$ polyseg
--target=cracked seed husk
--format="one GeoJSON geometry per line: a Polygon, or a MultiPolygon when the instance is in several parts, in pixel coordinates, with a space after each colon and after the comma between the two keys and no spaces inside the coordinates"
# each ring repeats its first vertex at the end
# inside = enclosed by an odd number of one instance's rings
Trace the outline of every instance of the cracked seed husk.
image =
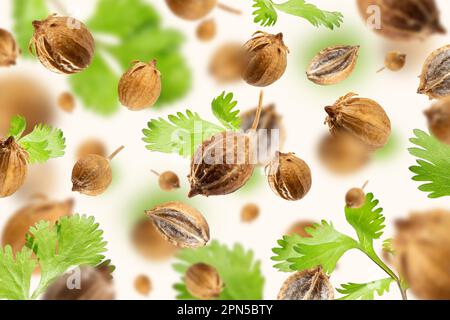
{"type": "Polygon", "coordinates": [[[420,85],[417,93],[428,95],[430,99],[441,99],[450,96],[450,45],[447,45],[436,50],[429,55],[424,64],[422,71],[420,85]]]}
{"type": "Polygon", "coordinates": [[[308,165],[301,159],[297,157],[292,153],[287,153],[287,154],[278,152],[275,157],[268,166],[268,182],[273,192],[277,195],[286,200],[295,201],[302,199],[310,190],[312,183],[311,171],[308,165]]]}
{"type": "Polygon", "coordinates": [[[118,88],[119,98],[122,105],[133,111],[138,111],[153,106],[159,98],[161,93],[161,75],[159,71],[156,67],[156,60],[152,60],[151,62],[147,63],[135,61],[133,65],[120,79],[118,88]]]}
{"type": "Polygon", "coordinates": [[[372,29],[376,32],[391,39],[408,40],[423,40],[436,33],[443,34],[447,32],[440,22],[439,17],[440,13],[434,0],[404,0],[400,1],[396,0],[358,0],[359,9],[364,21],[371,25],[372,29]],[[380,28],[376,27],[376,20],[378,17],[372,8],[379,8],[380,12],[380,28]]]}
{"type": "Polygon", "coordinates": [[[186,248],[193,248],[202,247],[206,245],[210,238],[208,223],[201,213],[194,208],[186,204],[179,202],[169,202],[158,206],[146,212],[146,214],[154,224],[157,230],[162,234],[165,239],[177,247],[186,248]]]}
{"type": "Polygon", "coordinates": [[[13,137],[9,137],[9,138],[0,142],[0,198],[7,197],[13,194],[24,184],[27,173],[28,157],[28,153],[18,145],[13,137]]]}
{"type": "Polygon", "coordinates": [[[382,147],[387,143],[391,133],[391,123],[383,108],[376,102],[370,99],[357,97],[356,93],[349,93],[336,101],[334,105],[325,107],[325,110],[328,114],[326,121],[332,134],[343,132],[351,134],[372,149],[377,149],[382,147]]]}
{"type": "Polygon", "coordinates": [[[334,289],[327,275],[323,273],[322,268],[316,268],[297,272],[292,275],[283,283],[278,296],[278,300],[334,300],[334,289]]]}
{"type": "Polygon", "coordinates": [[[20,53],[20,49],[19,49],[15,40],[12,34],[6,30],[0,28],[0,67],[7,67],[16,64],[16,60],[20,53]]]}
{"type": "Polygon", "coordinates": [[[94,55],[95,47],[95,43],[93,37],[85,25],[81,22],[73,18],[54,15],[50,15],[47,19],[40,21],[33,21],[34,33],[29,45],[30,52],[34,51],[42,64],[49,70],[56,73],[69,74],[79,73],[87,68],[91,63],[94,55]]]}
{"type": "Polygon", "coordinates": [[[188,20],[197,20],[203,18],[213,10],[217,4],[217,0],[166,0],[167,5],[174,14],[181,18],[188,20]]]}
{"type": "Polygon", "coordinates": [[[439,100],[434,104],[429,109],[424,112],[428,120],[428,126],[432,134],[443,143],[450,145],[450,97],[449,97],[439,100]]]}
{"type": "Polygon", "coordinates": [[[329,85],[336,84],[348,78],[354,70],[358,56],[359,46],[339,45],[341,46],[328,47],[319,52],[313,59],[308,67],[307,74],[308,79],[313,82],[320,85],[329,85]]]}
{"type": "Polygon", "coordinates": [[[279,33],[275,35],[269,34],[258,30],[253,36],[244,46],[243,61],[243,66],[242,77],[248,84],[259,87],[263,87],[268,86],[281,78],[285,71],[287,66],[287,55],[289,51],[283,41],[283,34],[279,33]]]}
{"type": "Polygon", "coordinates": [[[219,274],[216,269],[212,266],[204,263],[198,263],[189,267],[185,274],[184,278],[187,291],[196,298],[203,300],[209,300],[214,299],[219,297],[222,290],[224,286],[223,282],[219,274]]]}

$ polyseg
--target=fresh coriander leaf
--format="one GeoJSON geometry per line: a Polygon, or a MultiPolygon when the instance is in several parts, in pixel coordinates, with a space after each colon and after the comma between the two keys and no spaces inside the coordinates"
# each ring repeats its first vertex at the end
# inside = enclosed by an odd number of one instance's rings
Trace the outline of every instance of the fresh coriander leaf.
{"type": "Polygon", "coordinates": [[[410,148],[409,153],[418,158],[417,162],[418,166],[412,166],[409,168],[415,175],[412,179],[415,181],[421,181],[428,182],[419,186],[419,190],[431,193],[427,196],[430,198],[437,198],[445,196],[450,196],[450,146],[442,143],[434,137],[420,130],[414,130],[415,137],[410,139],[410,141],[420,148],[410,148]]]}
{"type": "Polygon", "coordinates": [[[261,25],[261,26],[266,27],[272,26],[276,24],[278,17],[277,13],[273,6],[271,1],[269,0],[254,0],[254,2],[253,7],[257,9],[253,12],[254,20],[254,22],[261,25]]]}
{"type": "Polygon", "coordinates": [[[352,208],[346,207],[345,210],[346,219],[353,227],[356,231],[361,244],[371,247],[374,239],[379,239],[383,233],[385,219],[381,212],[384,210],[381,208],[376,208],[379,202],[378,200],[374,199],[374,195],[369,192],[366,196],[365,202],[363,206],[359,208],[352,208]]]}
{"type": "Polygon", "coordinates": [[[14,26],[13,26],[16,39],[21,50],[23,56],[29,56],[30,54],[28,50],[29,42],[32,37],[34,30],[31,23],[35,20],[43,20],[49,15],[49,11],[45,0],[15,0],[11,2],[13,7],[14,26]]]}
{"type": "Polygon", "coordinates": [[[57,278],[69,269],[70,267],[82,265],[91,265],[95,266],[102,262],[105,257],[101,254],[106,251],[106,242],[102,240],[103,231],[98,229],[99,225],[95,222],[93,217],[75,215],[70,217],[62,217],[56,225],[52,226],[47,222],[40,222],[34,227],[30,228],[30,232],[27,236],[27,246],[33,250],[38,259],[41,270],[41,278],[38,287],[31,297],[36,298],[45,291],[48,286],[57,278]]]}
{"type": "Polygon", "coordinates": [[[307,228],[306,230],[311,237],[309,238],[302,238],[297,235],[291,236],[285,236],[280,244],[283,247],[273,249],[273,252],[277,254],[272,260],[286,262],[280,266],[282,271],[287,270],[287,264],[289,264],[290,271],[300,271],[322,265],[323,271],[329,274],[335,269],[337,261],[341,258],[344,253],[351,249],[359,248],[358,243],[351,238],[335,230],[332,224],[322,220],[322,224],[315,224],[313,228],[307,228]]]}
{"type": "MultiPolygon", "coordinates": [[[[196,249],[183,249],[176,257],[181,261],[173,265],[174,268],[183,278],[186,271],[191,265],[202,262],[215,267],[219,274],[225,285],[220,297],[221,300],[261,300],[263,296],[264,277],[262,275],[259,261],[254,261],[254,256],[252,251],[245,251],[243,247],[239,244],[235,244],[231,249],[223,245],[216,241],[212,241],[208,246],[196,249]]],[[[182,282],[173,286],[178,293],[177,299],[196,299],[187,292],[183,279],[182,282]]]]}
{"type": "Polygon", "coordinates": [[[343,20],[343,15],[339,12],[333,12],[322,10],[312,4],[305,3],[305,0],[289,0],[283,3],[278,4],[270,0],[254,0],[254,7],[258,9],[252,13],[255,17],[254,21],[261,24],[263,26],[273,26],[277,20],[277,14],[275,9],[279,10],[283,12],[303,18],[309,21],[313,25],[317,27],[319,26],[323,26],[333,30],[336,27],[340,27],[343,20]]]}
{"type": "Polygon", "coordinates": [[[19,140],[26,128],[26,120],[24,117],[20,116],[14,116],[11,120],[8,136],[12,136],[15,140],[19,140]]]}
{"type": "Polygon", "coordinates": [[[14,255],[11,247],[8,245],[3,250],[0,246],[0,299],[19,300],[25,300],[29,299],[30,281],[34,270],[36,266],[36,262],[32,255],[32,251],[25,247],[14,255]]]}
{"type": "Polygon", "coordinates": [[[373,300],[376,292],[380,296],[387,292],[389,292],[390,286],[394,281],[391,277],[379,280],[360,284],[355,283],[341,284],[342,289],[337,289],[338,292],[345,295],[337,300],[373,300]]]}
{"type": "Polygon", "coordinates": [[[185,157],[191,157],[200,144],[205,140],[217,133],[225,131],[225,129],[210,122],[204,120],[196,113],[187,110],[185,114],[179,112],[175,115],[168,115],[168,121],[161,118],[151,120],[148,124],[148,129],[143,130],[144,136],[143,141],[147,143],[146,147],[148,150],[166,153],[176,153],[185,157]]]}
{"type": "Polygon", "coordinates": [[[273,266],[280,271],[285,272],[291,272],[294,270],[290,267],[292,266],[292,262],[290,262],[290,259],[302,256],[302,255],[293,249],[303,238],[296,234],[294,234],[287,236],[283,236],[283,238],[277,241],[277,242],[280,247],[274,248],[273,247],[272,251],[276,255],[270,258],[274,261],[282,261],[273,266]]]}
{"type": "Polygon", "coordinates": [[[382,248],[383,252],[389,253],[391,254],[395,254],[395,250],[393,246],[393,239],[390,238],[383,241],[382,248]]]}
{"type": "Polygon", "coordinates": [[[65,139],[61,130],[52,128],[41,124],[34,127],[32,132],[20,139],[18,143],[22,148],[26,150],[29,156],[29,163],[42,163],[46,161],[50,158],[60,157],[64,155],[65,145],[65,139]]]}
{"type": "Polygon", "coordinates": [[[232,110],[237,106],[237,101],[233,100],[233,93],[227,93],[223,92],[220,96],[216,97],[212,102],[212,110],[214,115],[227,129],[234,130],[240,130],[241,119],[239,116],[240,110],[232,110]]]}

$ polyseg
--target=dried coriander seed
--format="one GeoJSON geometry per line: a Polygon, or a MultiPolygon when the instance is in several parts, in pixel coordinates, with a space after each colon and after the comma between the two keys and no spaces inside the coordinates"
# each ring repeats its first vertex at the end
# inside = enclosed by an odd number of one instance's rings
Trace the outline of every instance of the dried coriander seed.
{"type": "Polygon", "coordinates": [[[6,30],[0,28],[0,67],[6,67],[17,64],[15,63],[20,53],[20,49],[19,49],[15,40],[12,34],[6,30]]]}
{"type": "Polygon", "coordinates": [[[135,278],[134,283],[135,290],[140,294],[146,296],[148,296],[152,289],[152,285],[151,281],[149,277],[145,275],[140,275],[135,278]]]}
{"type": "Polygon", "coordinates": [[[366,182],[363,186],[362,188],[352,188],[347,192],[345,197],[346,205],[347,207],[352,208],[359,208],[364,204],[366,196],[364,190],[368,182],[366,182]]]}
{"type": "Polygon", "coordinates": [[[69,113],[73,112],[73,111],[75,107],[75,100],[74,96],[70,93],[69,92],[65,92],[58,96],[57,104],[62,110],[69,113]]]}
{"type": "Polygon", "coordinates": [[[13,194],[24,184],[27,173],[28,157],[28,153],[18,145],[13,137],[10,137],[4,141],[0,140],[0,198],[9,196],[13,194]]]}
{"type": "Polygon", "coordinates": [[[241,211],[241,221],[245,223],[249,223],[252,222],[258,218],[260,211],[259,206],[253,203],[249,203],[244,206],[241,211]]]}
{"type": "Polygon", "coordinates": [[[159,71],[156,67],[156,60],[152,60],[151,62],[147,63],[135,61],[133,65],[120,79],[118,89],[120,103],[133,111],[138,111],[153,106],[159,98],[161,93],[161,75],[159,71]]]}
{"type": "Polygon", "coordinates": [[[287,235],[291,235],[296,234],[303,238],[310,238],[311,236],[307,231],[307,229],[314,229],[315,222],[311,221],[298,221],[292,225],[286,233],[287,235]]]}
{"type": "Polygon", "coordinates": [[[194,208],[180,202],[169,202],[158,206],[146,212],[147,215],[154,224],[157,229],[167,241],[178,247],[187,248],[191,248],[202,247],[206,245],[210,238],[209,231],[209,226],[206,220],[201,213],[194,208]]]}
{"type": "Polygon", "coordinates": [[[197,20],[202,18],[209,14],[217,5],[217,0],[166,0],[167,5],[174,14],[181,18],[188,20],[197,20]]]}
{"type": "Polygon", "coordinates": [[[381,10],[380,15],[380,28],[371,28],[376,32],[391,39],[408,40],[415,40],[413,39],[423,40],[436,33],[442,34],[446,32],[439,19],[440,12],[434,0],[404,0],[400,1],[384,0],[358,0],[358,6],[363,19],[368,22],[372,21],[373,11],[369,8],[375,6],[381,10]]]}
{"type": "Polygon", "coordinates": [[[287,66],[287,55],[289,50],[283,41],[283,34],[279,33],[275,35],[269,34],[258,30],[253,36],[244,46],[242,77],[248,84],[259,87],[263,87],[268,86],[281,78],[285,71],[287,66]]]}
{"type": "Polygon", "coordinates": [[[381,148],[387,143],[391,133],[391,123],[383,108],[376,102],[370,99],[357,97],[356,93],[349,93],[336,101],[334,105],[325,107],[328,116],[326,120],[332,134],[340,132],[345,132],[354,136],[369,147],[375,149],[381,148]]]}
{"type": "Polygon", "coordinates": [[[80,158],[74,166],[72,172],[72,181],[73,185],[72,190],[90,196],[96,196],[104,193],[112,182],[112,170],[109,162],[121,151],[125,148],[121,146],[107,158],[94,154],[90,154],[80,158]]]}
{"type": "Polygon", "coordinates": [[[103,142],[100,140],[94,138],[90,138],[90,139],[85,140],[78,146],[76,154],[76,159],[80,159],[91,154],[98,155],[104,157],[108,156],[107,155],[107,150],[103,142]]]}
{"type": "Polygon", "coordinates": [[[70,17],[63,17],[55,15],[50,15],[47,19],[40,21],[33,21],[34,33],[29,45],[30,52],[34,51],[42,64],[49,70],[56,73],[71,74],[80,72],[87,68],[91,63],[94,55],[95,45],[93,37],[87,28],[82,22],[70,17]]]}
{"type": "Polygon", "coordinates": [[[432,134],[443,143],[450,145],[450,96],[437,101],[433,106],[424,112],[428,120],[428,126],[432,134]]]}
{"type": "Polygon", "coordinates": [[[214,38],[217,32],[217,27],[215,21],[216,20],[211,19],[203,21],[199,24],[196,30],[196,34],[198,39],[205,42],[210,41],[214,38]]]}
{"type": "Polygon", "coordinates": [[[259,98],[259,103],[256,116],[251,129],[248,133],[234,132],[220,132],[204,142],[196,151],[192,159],[190,173],[188,177],[191,187],[188,197],[193,197],[197,195],[209,196],[214,195],[223,195],[232,193],[244,186],[251,177],[253,173],[255,165],[255,150],[253,146],[254,135],[259,122],[263,100],[263,92],[261,92],[259,98]]]}
{"type": "Polygon", "coordinates": [[[217,271],[214,267],[204,263],[198,263],[189,267],[185,274],[185,279],[186,288],[189,293],[196,298],[203,300],[209,300],[214,299],[219,297],[223,289],[224,285],[220,276],[217,271]]]}
{"type": "Polygon", "coordinates": [[[239,43],[231,42],[227,42],[217,48],[213,54],[210,61],[208,68],[210,74],[214,77],[216,81],[220,83],[224,83],[235,82],[241,79],[242,63],[242,45],[239,43]]]}
{"type": "Polygon", "coordinates": [[[174,172],[170,171],[166,171],[160,174],[152,169],[152,172],[160,178],[158,180],[160,188],[165,191],[172,191],[172,190],[180,188],[180,181],[178,177],[174,172]]]}
{"type": "Polygon", "coordinates": [[[308,67],[307,74],[308,79],[313,82],[320,85],[329,85],[336,84],[348,78],[354,70],[358,56],[359,46],[339,45],[341,46],[328,47],[319,52],[313,59],[308,67]]]}
{"type": "Polygon", "coordinates": [[[15,253],[20,251],[26,245],[26,235],[31,227],[35,226],[39,221],[47,221],[53,225],[62,217],[72,215],[74,203],[73,199],[68,199],[64,201],[54,201],[48,200],[45,196],[34,200],[29,204],[20,209],[11,216],[4,226],[2,234],[2,246],[10,245],[15,253]]]}
{"type": "Polygon", "coordinates": [[[420,85],[417,93],[428,95],[431,99],[441,99],[450,96],[450,45],[447,45],[436,50],[429,55],[424,64],[422,71],[420,85]]]}
{"type": "Polygon", "coordinates": [[[406,59],[407,55],[403,53],[396,51],[391,51],[387,53],[385,58],[384,67],[377,71],[379,72],[384,71],[382,70],[387,69],[395,72],[400,70],[404,67],[406,63],[406,59]]]}
{"type": "Polygon", "coordinates": [[[278,296],[278,300],[334,300],[334,288],[330,282],[328,276],[324,274],[321,268],[317,268],[294,273],[284,282],[278,296]]]}
{"type": "Polygon", "coordinates": [[[295,201],[302,199],[310,190],[312,183],[311,171],[308,165],[301,159],[297,157],[292,153],[284,153],[278,152],[276,156],[268,166],[268,182],[273,192],[277,195],[286,200],[295,201]]]}

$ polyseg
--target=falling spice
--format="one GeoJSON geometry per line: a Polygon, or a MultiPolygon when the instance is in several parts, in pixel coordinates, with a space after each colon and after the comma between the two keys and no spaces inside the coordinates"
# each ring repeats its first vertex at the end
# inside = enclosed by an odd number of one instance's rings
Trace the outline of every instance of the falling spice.
{"type": "Polygon", "coordinates": [[[50,15],[47,19],[40,21],[33,21],[34,33],[29,45],[30,52],[34,52],[42,64],[49,70],[56,73],[70,74],[79,73],[88,67],[91,63],[94,55],[95,45],[93,37],[85,25],[81,22],[73,18],[54,15],[50,15]]]}
{"type": "Polygon", "coordinates": [[[5,140],[0,140],[0,198],[7,197],[15,193],[24,183],[27,175],[28,153],[18,145],[13,137],[10,137],[5,140]]]}
{"type": "Polygon", "coordinates": [[[430,99],[441,99],[450,96],[450,45],[447,45],[436,50],[431,53],[426,60],[423,66],[418,93],[428,95],[430,99]]]}
{"type": "Polygon", "coordinates": [[[350,208],[359,208],[364,204],[366,196],[364,190],[368,182],[367,182],[361,187],[363,188],[351,188],[346,194],[345,198],[346,206],[350,208]]]}
{"type": "Polygon", "coordinates": [[[214,77],[217,82],[222,83],[227,83],[239,81],[241,79],[242,61],[242,47],[240,43],[231,42],[227,42],[217,48],[213,54],[211,59],[209,63],[209,73],[214,77]]]}
{"type": "Polygon", "coordinates": [[[296,234],[304,238],[310,238],[311,236],[307,231],[308,228],[314,228],[314,222],[310,221],[302,221],[304,220],[296,222],[292,225],[286,233],[287,235],[291,235],[296,234]]]}
{"type": "Polygon", "coordinates": [[[337,100],[333,106],[327,106],[325,109],[328,115],[326,121],[332,134],[340,132],[345,132],[351,134],[369,147],[375,149],[381,148],[388,142],[391,132],[391,123],[383,108],[376,102],[370,99],[357,97],[356,93],[350,93],[337,100]]]}
{"type": "Polygon", "coordinates": [[[146,212],[146,214],[153,223],[157,229],[167,241],[178,247],[185,248],[193,248],[202,247],[206,245],[210,238],[209,226],[203,215],[196,209],[180,202],[169,202],[158,206],[146,212]]]}
{"type": "Polygon", "coordinates": [[[188,268],[185,274],[185,280],[186,288],[191,295],[199,299],[204,300],[209,300],[214,299],[219,297],[224,285],[221,278],[217,271],[214,267],[204,263],[197,263],[188,268]]]}
{"type": "Polygon", "coordinates": [[[59,95],[57,103],[60,108],[64,111],[69,113],[73,112],[73,111],[75,107],[75,100],[74,96],[70,93],[69,92],[65,92],[60,95],[59,95]]]}
{"type": "Polygon", "coordinates": [[[435,0],[405,0],[401,1],[381,0],[358,0],[358,6],[361,14],[365,22],[376,32],[391,39],[408,40],[423,40],[434,34],[444,34],[446,32],[439,19],[440,14],[436,4],[435,0]],[[380,10],[379,15],[374,14],[376,13],[372,8],[377,8],[380,10]]]}
{"type": "Polygon", "coordinates": [[[320,85],[329,85],[336,84],[348,78],[355,68],[358,56],[359,46],[339,45],[341,46],[328,47],[319,52],[313,59],[308,67],[307,74],[308,79],[313,82],[320,85]]]}
{"type": "Polygon", "coordinates": [[[78,146],[76,154],[76,159],[80,159],[87,156],[91,154],[98,155],[102,157],[106,157],[107,151],[106,147],[102,141],[94,138],[90,138],[90,139],[85,140],[78,146]]]}
{"type": "Polygon", "coordinates": [[[242,77],[248,84],[259,87],[263,87],[268,86],[281,78],[285,71],[287,66],[287,56],[289,50],[283,41],[283,34],[279,33],[275,35],[269,34],[258,30],[253,36],[244,46],[243,66],[242,77]]]}
{"type": "Polygon", "coordinates": [[[149,277],[145,275],[140,275],[136,277],[134,281],[134,286],[137,292],[142,295],[147,296],[148,296],[152,289],[152,285],[151,281],[149,277]]]}
{"type": "Polygon", "coordinates": [[[132,67],[120,78],[118,90],[120,102],[129,109],[133,111],[138,111],[153,106],[159,98],[161,93],[161,75],[159,71],[156,67],[156,60],[152,60],[151,62],[147,63],[135,61],[132,67]]]}
{"type": "Polygon", "coordinates": [[[6,30],[0,28],[0,67],[6,67],[17,64],[15,63],[20,53],[20,50],[12,34],[6,30]]]}
{"type": "Polygon", "coordinates": [[[198,39],[205,42],[211,41],[216,35],[217,31],[217,28],[215,20],[211,19],[203,21],[197,26],[196,33],[198,39]]]}
{"type": "Polygon", "coordinates": [[[382,70],[387,69],[395,72],[400,70],[404,67],[406,63],[406,59],[407,55],[403,53],[396,51],[391,51],[387,53],[385,58],[384,67],[377,71],[379,72],[384,71],[382,70]]]}
{"type": "Polygon", "coordinates": [[[241,211],[241,221],[245,223],[249,223],[252,222],[258,218],[260,211],[259,206],[253,203],[249,203],[244,206],[241,211]]]}
{"type": "Polygon", "coordinates": [[[427,110],[425,112],[428,122],[428,126],[432,134],[442,142],[446,144],[450,145],[450,97],[446,97],[446,98],[439,100],[434,104],[427,110]]]}
{"type": "Polygon", "coordinates": [[[73,184],[72,191],[91,196],[96,196],[104,193],[112,182],[112,170],[109,162],[121,151],[125,148],[121,146],[107,158],[94,154],[90,154],[80,158],[74,166],[72,172],[72,182],[73,184]]]}
{"type": "Polygon", "coordinates": [[[324,274],[321,268],[318,268],[297,272],[290,276],[283,284],[278,295],[278,300],[334,300],[334,288],[330,282],[328,276],[324,274]]]}
{"type": "Polygon", "coordinates": [[[160,178],[158,180],[160,188],[165,191],[172,191],[172,190],[180,188],[180,181],[178,177],[174,172],[170,171],[166,171],[160,174],[152,169],[152,172],[160,178]]]}
{"type": "Polygon", "coordinates": [[[202,18],[209,14],[215,7],[217,7],[227,12],[238,15],[241,14],[241,11],[224,4],[218,2],[218,0],[166,0],[166,2],[172,12],[179,17],[183,19],[190,20],[197,20],[202,18]]]}

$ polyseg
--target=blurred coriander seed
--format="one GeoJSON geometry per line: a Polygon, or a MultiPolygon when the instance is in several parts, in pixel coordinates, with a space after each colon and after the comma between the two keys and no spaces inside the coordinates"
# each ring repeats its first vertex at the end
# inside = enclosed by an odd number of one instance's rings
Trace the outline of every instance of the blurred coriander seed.
{"type": "Polygon", "coordinates": [[[73,185],[72,190],[90,196],[96,196],[104,193],[112,182],[112,171],[110,161],[125,147],[121,146],[107,158],[94,154],[90,154],[80,158],[74,166],[72,172],[72,181],[73,185]]]}
{"type": "Polygon", "coordinates": [[[404,67],[406,63],[406,59],[407,55],[403,53],[396,51],[391,51],[387,53],[385,58],[384,67],[377,71],[379,72],[383,71],[385,69],[396,72],[396,71],[400,71],[404,67]]]}
{"type": "Polygon", "coordinates": [[[212,19],[202,21],[198,26],[196,30],[196,34],[198,39],[202,41],[206,42],[210,41],[215,37],[217,30],[216,22],[212,19]]]}
{"type": "Polygon", "coordinates": [[[214,267],[204,263],[197,263],[188,268],[185,274],[185,280],[186,288],[189,293],[196,298],[203,300],[209,300],[218,298],[223,289],[224,286],[221,278],[217,271],[214,267]]]}
{"type": "Polygon", "coordinates": [[[241,70],[242,68],[241,63],[242,51],[242,47],[240,43],[232,42],[228,42],[219,46],[214,52],[210,60],[208,68],[209,72],[216,81],[220,83],[227,83],[239,81],[241,78],[241,70]]]}
{"type": "Polygon", "coordinates": [[[40,21],[33,21],[34,33],[29,45],[29,49],[33,54],[33,49],[41,63],[49,70],[56,73],[71,74],[80,72],[87,68],[91,63],[94,55],[95,45],[93,37],[87,28],[82,22],[70,17],[63,17],[55,15],[50,15],[47,19],[40,21]]]}
{"type": "Polygon", "coordinates": [[[147,296],[151,292],[152,288],[152,284],[150,279],[148,276],[144,275],[140,275],[136,277],[134,281],[134,286],[136,290],[139,294],[147,296]]]}
{"type": "Polygon", "coordinates": [[[312,221],[308,221],[304,220],[306,221],[299,221],[293,224],[289,229],[286,234],[288,235],[292,235],[296,234],[303,238],[310,238],[311,236],[307,231],[308,228],[314,228],[315,223],[312,221]]]}
{"type": "Polygon", "coordinates": [[[260,211],[259,207],[256,204],[252,203],[248,203],[242,208],[241,213],[241,221],[245,223],[249,223],[252,222],[258,218],[260,211]]]}
{"type": "Polygon", "coordinates": [[[174,14],[181,18],[188,20],[197,20],[203,18],[213,10],[217,4],[217,0],[166,0],[167,5],[174,14]]]}
{"type": "Polygon", "coordinates": [[[165,191],[172,191],[172,190],[180,188],[180,181],[178,177],[174,172],[170,171],[166,171],[160,174],[157,172],[153,170],[151,170],[151,171],[160,178],[158,180],[160,188],[165,191]]]}
{"type": "Polygon", "coordinates": [[[12,34],[6,30],[0,28],[0,67],[6,67],[17,64],[15,63],[20,53],[20,49],[19,49],[15,40],[12,34]]]}
{"type": "Polygon", "coordinates": [[[98,155],[106,158],[107,150],[103,142],[99,140],[94,138],[90,138],[90,139],[85,140],[78,146],[76,154],[76,158],[79,159],[91,154],[98,155]]]}
{"type": "Polygon", "coordinates": [[[64,111],[69,113],[73,112],[73,111],[75,107],[75,100],[74,96],[70,93],[69,92],[65,92],[61,94],[60,94],[57,101],[58,106],[64,111]]]}
{"type": "Polygon", "coordinates": [[[424,111],[428,121],[428,126],[432,134],[439,140],[443,143],[450,145],[450,96],[439,100],[434,104],[428,110],[424,111]]]}
{"type": "Polygon", "coordinates": [[[28,159],[29,157],[27,152],[18,145],[13,137],[9,137],[8,139],[0,140],[0,198],[7,197],[13,194],[24,184],[27,174],[28,159]]]}

